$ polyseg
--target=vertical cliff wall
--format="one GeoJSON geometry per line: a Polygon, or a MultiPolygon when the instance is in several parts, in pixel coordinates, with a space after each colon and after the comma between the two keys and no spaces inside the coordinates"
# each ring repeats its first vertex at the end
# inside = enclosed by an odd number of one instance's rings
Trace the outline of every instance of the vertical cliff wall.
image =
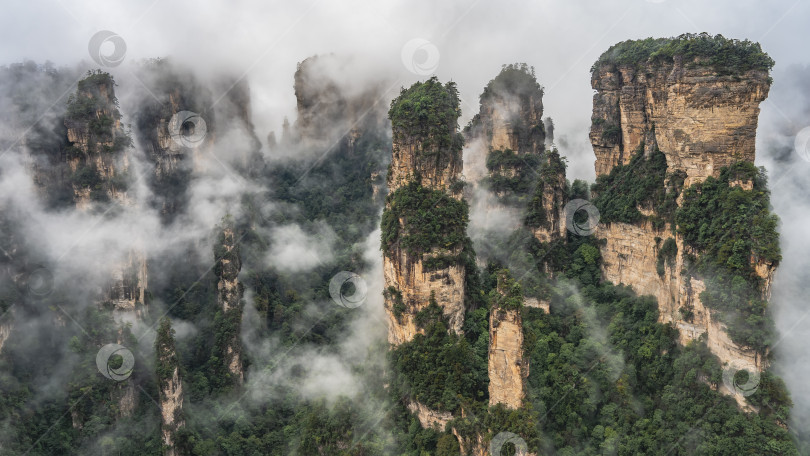
{"type": "Polygon", "coordinates": [[[185,425],[183,414],[183,390],[182,383],[179,373],[179,365],[174,342],[174,331],[168,318],[164,317],[159,324],[155,345],[156,357],[156,369],[159,391],[159,400],[161,412],[161,434],[164,447],[163,454],[167,456],[175,456],[179,454],[176,446],[177,442],[177,431],[185,425]]]}
{"type": "Polygon", "coordinates": [[[767,71],[752,69],[741,74],[722,75],[712,66],[696,65],[694,60],[676,56],[673,61],[648,63],[596,63],[592,75],[592,86],[597,92],[594,96],[592,122],[590,137],[596,157],[596,175],[608,174],[616,165],[628,163],[639,147],[648,152],[657,147],[666,154],[668,164],[671,168],[684,170],[687,176],[685,186],[701,181],[708,176],[717,176],[721,168],[738,161],[754,162],[755,139],[760,103],[767,97],[770,85],[767,71]]]}
{"type": "Polygon", "coordinates": [[[241,259],[237,242],[232,225],[226,222],[215,247],[215,257],[216,261],[215,272],[218,278],[217,287],[217,300],[220,312],[218,325],[220,330],[224,334],[222,342],[217,347],[224,366],[225,370],[235,384],[241,385],[243,381],[242,349],[240,338],[240,331],[243,305],[242,298],[244,291],[244,286],[237,277],[241,269],[241,259]]]}
{"type": "Polygon", "coordinates": [[[91,73],[78,83],[77,91],[69,97],[64,123],[66,128],[68,144],[65,154],[65,159],[69,167],[74,201],[78,208],[88,208],[93,202],[106,202],[112,200],[125,204],[127,200],[126,196],[129,162],[128,149],[131,144],[131,138],[123,129],[117,100],[114,89],[115,83],[109,74],[101,72],[91,73]]]}
{"type": "MultiPolygon", "coordinates": [[[[668,195],[678,196],[672,204],[683,205],[683,190],[712,177],[721,177],[721,169],[741,162],[753,163],[759,103],[767,96],[770,83],[767,70],[773,61],[757,56],[742,58],[736,44],[714,41],[709,37],[689,37],[665,41],[625,42],[613,47],[592,68],[592,85],[595,90],[590,138],[594,148],[597,176],[608,176],[620,165],[629,165],[636,153],[649,157],[662,152],[666,162],[666,178],[659,183],[671,189],[674,174],[683,179],[683,187],[668,195]],[[684,42],[694,50],[698,44],[710,42],[722,47],[712,55],[679,54],[684,42]],[[738,53],[737,67],[719,59],[728,52],[738,53]],[[629,49],[644,49],[652,44],[657,47],[630,58],[629,49]]],[[[674,324],[679,329],[682,344],[702,336],[723,364],[735,363],[758,371],[766,368],[765,353],[732,341],[719,313],[701,303],[701,294],[706,288],[703,278],[691,266],[703,253],[686,242],[672,215],[676,208],[660,204],[638,204],[628,210],[639,214],[626,221],[611,208],[610,196],[602,196],[603,208],[608,212],[596,235],[604,239],[602,269],[605,280],[630,285],[638,294],[649,294],[657,297],[661,322],[674,324]]],[[[760,277],[762,294],[766,299],[776,263],[760,261],[751,254],[752,268],[760,277]]],[[[737,186],[752,192],[752,181],[732,182],[722,185],[737,186]]],[[[604,185],[624,185],[614,179],[599,187],[606,195],[615,191],[604,185]]],[[[616,194],[632,204],[632,196],[616,194]]],[[[629,176],[642,182],[646,176],[629,176]]]]}
{"type": "Polygon", "coordinates": [[[502,404],[511,409],[516,409],[522,406],[525,393],[525,382],[529,372],[528,359],[524,359],[523,352],[523,322],[521,312],[523,297],[519,286],[504,270],[498,277],[497,295],[491,301],[492,306],[490,310],[489,331],[490,336],[488,354],[489,394],[489,401],[490,405],[502,404]]]}
{"type": "Polygon", "coordinates": [[[410,340],[420,330],[414,317],[433,300],[440,306],[451,330],[461,334],[465,308],[464,304],[466,275],[463,256],[468,245],[466,236],[467,206],[461,199],[461,190],[458,186],[462,165],[461,152],[463,140],[457,132],[457,120],[460,113],[458,95],[453,82],[443,85],[433,78],[423,83],[418,83],[403,92],[392,104],[389,113],[393,129],[393,157],[388,176],[389,193],[382,223],[382,240],[385,287],[385,307],[389,328],[388,339],[391,344],[397,345],[410,340]]]}
{"type": "Polygon", "coordinates": [[[544,154],[538,170],[537,186],[528,204],[525,223],[530,228],[537,239],[542,242],[551,242],[565,237],[566,229],[564,208],[568,201],[566,177],[566,166],[557,150],[553,149],[544,154]]]}

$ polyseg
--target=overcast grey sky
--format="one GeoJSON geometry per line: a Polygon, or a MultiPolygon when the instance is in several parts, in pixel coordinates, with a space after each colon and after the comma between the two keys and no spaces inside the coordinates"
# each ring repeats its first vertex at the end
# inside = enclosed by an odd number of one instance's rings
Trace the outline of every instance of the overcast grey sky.
{"type": "MultiPolygon", "coordinates": [[[[570,176],[593,178],[593,158],[586,134],[590,117],[591,94],[588,69],[598,56],[613,43],[632,38],[675,35],[686,32],[706,32],[759,41],[777,62],[777,69],[793,63],[810,63],[808,47],[810,8],[807,0],[738,0],[706,1],[691,0],[535,1],[504,1],[464,0],[448,2],[418,1],[242,1],[217,2],[134,0],[121,1],[17,0],[6,4],[0,22],[0,64],[29,59],[69,65],[83,59],[89,63],[88,40],[98,30],[110,30],[121,36],[128,46],[125,63],[110,70],[114,74],[126,72],[127,65],[144,58],[171,56],[208,73],[226,70],[245,75],[253,90],[253,109],[259,136],[263,138],[270,129],[278,130],[284,116],[295,117],[295,100],[291,86],[296,63],[310,55],[330,52],[359,55],[361,61],[373,62],[373,70],[390,74],[404,86],[423,77],[408,71],[401,59],[402,46],[414,38],[427,40],[436,45],[440,57],[435,72],[442,80],[456,80],[464,100],[462,126],[477,109],[477,98],[485,84],[496,75],[503,63],[522,62],[535,66],[540,83],[546,87],[546,114],[555,118],[562,150],[571,160],[570,176]]],[[[357,81],[371,68],[358,69],[357,81]]]]}

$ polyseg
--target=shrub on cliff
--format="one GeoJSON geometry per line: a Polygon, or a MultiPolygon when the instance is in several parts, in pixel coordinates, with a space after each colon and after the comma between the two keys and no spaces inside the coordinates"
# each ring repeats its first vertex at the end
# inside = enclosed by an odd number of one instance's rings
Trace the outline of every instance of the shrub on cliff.
{"type": "Polygon", "coordinates": [[[714,36],[704,32],[699,34],[688,33],[672,38],[648,38],[640,40],[629,40],[616,44],[603,53],[591,69],[592,73],[601,65],[641,65],[673,62],[676,57],[681,56],[687,64],[712,67],[720,74],[739,74],[751,70],[759,70],[767,72],[773,67],[774,62],[762,49],[760,44],[746,40],[729,39],[719,34],[714,36]]]}
{"type": "Polygon", "coordinates": [[[399,97],[392,101],[389,113],[395,142],[412,142],[421,147],[422,152],[431,153],[437,153],[441,151],[460,151],[463,146],[463,139],[460,134],[456,133],[458,117],[461,113],[458,91],[454,82],[449,82],[442,85],[435,76],[424,82],[417,82],[407,89],[402,89],[399,97]]]}

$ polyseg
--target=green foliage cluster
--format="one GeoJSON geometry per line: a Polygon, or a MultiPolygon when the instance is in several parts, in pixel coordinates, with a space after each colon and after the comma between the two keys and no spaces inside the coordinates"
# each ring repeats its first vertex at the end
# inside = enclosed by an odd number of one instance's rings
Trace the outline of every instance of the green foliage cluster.
{"type": "Polygon", "coordinates": [[[490,291],[489,298],[491,309],[520,310],[523,306],[523,300],[524,298],[521,285],[512,277],[508,269],[503,269],[497,272],[498,278],[498,283],[496,288],[490,291]]]}
{"type": "MultiPolygon", "coordinates": [[[[412,255],[421,255],[435,248],[450,250],[463,247],[467,238],[466,229],[469,219],[467,202],[450,197],[446,192],[421,187],[417,182],[412,182],[387,196],[387,207],[383,214],[381,225],[382,233],[381,249],[388,255],[396,245],[412,255]]],[[[443,261],[437,260],[434,266],[444,263],[447,259],[443,261]]]]}
{"type": "MultiPolygon", "coordinates": [[[[560,156],[559,151],[555,148],[545,152],[539,168],[539,175],[534,192],[527,206],[524,222],[524,226],[534,229],[548,224],[548,215],[543,204],[544,199],[544,195],[558,193],[564,198],[568,190],[568,186],[559,184],[565,184],[564,178],[566,169],[566,159],[560,156]]],[[[563,202],[555,198],[554,203],[559,205],[563,202]]],[[[557,212],[562,208],[554,206],[553,210],[557,212]]]]}
{"type": "Polygon", "coordinates": [[[682,57],[687,64],[711,67],[721,75],[737,75],[753,70],[768,72],[775,63],[762,49],[760,44],[745,40],[729,39],[719,35],[712,36],[705,32],[700,34],[688,33],[672,38],[648,38],[640,40],[629,40],[616,44],[603,53],[592,68],[592,72],[602,65],[634,65],[638,66],[647,64],[670,63],[677,57],[682,57]]]}
{"type": "Polygon", "coordinates": [[[655,226],[661,228],[667,222],[672,222],[677,205],[676,201],[686,176],[680,171],[668,174],[666,156],[657,148],[649,157],[644,157],[643,146],[632,158],[629,163],[616,166],[609,174],[598,176],[596,183],[591,187],[595,196],[592,203],[598,208],[600,215],[600,222],[615,222],[634,223],[642,220],[644,216],[639,209],[654,209],[653,222],[655,226]]]}
{"type": "Polygon", "coordinates": [[[763,352],[770,343],[773,332],[772,321],[766,314],[767,303],[762,297],[762,280],[754,270],[757,263],[777,264],[781,259],[777,230],[778,218],[770,212],[769,194],[764,171],[747,162],[740,162],[722,170],[718,179],[711,177],[685,190],[682,206],[676,213],[678,231],[683,237],[685,244],[700,252],[699,258],[691,258],[695,272],[705,278],[707,289],[701,296],[702,303],[722,313],[721,317],[727,324],[731,338],[737,342],[763,352]],[[753,183],[752,191],[730,184],[735,181],[749,181],[753,183]]]}
{"type": "Polygon", "coordinates": [[[156,364],[156,374],[159,384],[163,387],[167,382],[171,381],[174,370],[179,367],[179,363],[175,348],[174,338],[175,332],[172,326],[170,318],[163,316],[159,324],[155,341],[156,364]]]}
{"type": "Polygon", "coordinates": [[[449,330],[443,319],[441,308],[433,301],[417,315],[418,325],[424,328],[424,334],[420,333],[414,336],[413,340],[400,345],[390,353],[390,361],[393,368],[392,389],[396,397],[409,398],[435,410],[455,412],[459,410],[463,402],[481,401],[486,399],[488,379],[486,358],[481,359],[467,340],[449,330]]]}
{"type": "Polygon", "coordinates": [[[461,113],[458,91],[454,82],[449,82],[442,85],[435,76],[425,81],[413,84],[410,88],[401,90],[399,97],[392,101],[389,113],[395,141],[403,141],[407,138],[409,143],[413,141],[420,146],[422,152],[438,155],[443,151],[459,152],[463,146],[463,138],[457,132],[457,120],[461,113]]]}
{"type": "Polygon", "coordinates": [[[543,157],[532,154],[518,154],[510,149],[490,151],[487,156],[486,166],[490,174],[486,181],[492,191],[498,194],[504,194],[510,196],[507,200],[516,203],[522,203],[534,188],[537,177],[537,171],[540,167],[543,157]]]}
{"type": "Polygon", "coordinates": [[[638,297],[628,288],[600,282],[599,251],[593,238],[579,238],[567,248],[570,256],[563,274],[572,282],[562,281],[553,289],[550,314],[535,308],[524,308],[524,343],[531,367],[528,382],[527,410],[531,411],[543,438],[534,449],[540,453],[575,454],[712,454],[742,453],[769,454],[797,454],[788,432],[780,425],[786,422],[791,402],[781,381],[766,372],[757,393],[748,399],[754,404],[765,403],[759,414],[747,414],[740,411],[734,401],[714,390],[722,381],[722,368],[703,342],[695,342],[684,348],[677,343],[677,329],[659,323],[656,301],[649,297],[638,297]]]}
{"type": "Polygon", "coordinates": [[[482,104],[495,97],[499,97],[505,94],[520,97],[526,97],[533,96],[539,99],[543,97],[543,87],[537,82],[534,68],[524,63],[504,64],[499,74],[486,85],[480,97],[480,101],[482,104]]]}

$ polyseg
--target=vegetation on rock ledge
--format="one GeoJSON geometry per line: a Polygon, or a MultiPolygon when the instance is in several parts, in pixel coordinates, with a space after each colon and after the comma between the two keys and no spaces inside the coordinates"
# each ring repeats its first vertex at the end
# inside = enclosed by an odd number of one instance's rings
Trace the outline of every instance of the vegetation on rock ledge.
{"type": "Polygon", "coordinates": [[[705,32],[700,34],[688,33],[672,38],[649,38],[638,40],[628,40],[612,46],[602,54],[592,68],[592,72],[602,65],[636,65],[670,63],[677,57],[682,57],[688,65],[712,67],[721,75],[740,74],[750,70],[758,70],[767,72],[774,66],[774,61],[762,49],[760,44],[746,40],[728,39],[721,35],[712,36],[705,32]]]}

